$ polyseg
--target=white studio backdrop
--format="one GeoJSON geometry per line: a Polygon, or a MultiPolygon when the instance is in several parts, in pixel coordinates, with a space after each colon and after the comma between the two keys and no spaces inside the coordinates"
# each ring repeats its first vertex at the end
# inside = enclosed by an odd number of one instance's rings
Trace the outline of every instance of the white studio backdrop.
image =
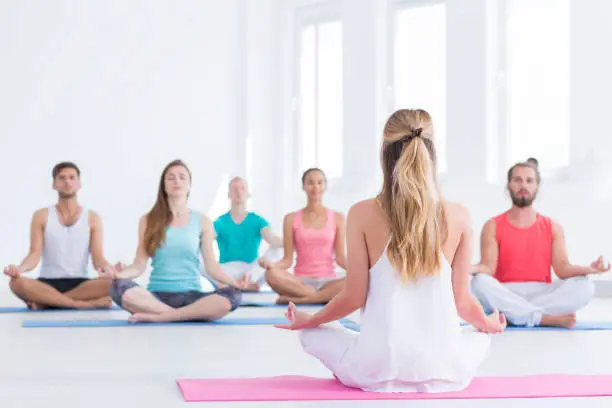
{"type": "Polygon", "coordinates": [[[193,208],[215,216],[224,210],[228,177],[244,172],[244,143],[241,100],[243,91],[241,62],[243,57],[242,10],[238,0],[169,2],[165,1],[24,1],[3,1],[0,6],[0,171],[4,176],[0,225],[0,264],[17,263],[28,253],[29,225],[33,211],[56,202],[56,194],[51,188],[51,169],[56,162],[67,160],[76,162],[82,170],[82,190],[78,198],[83,205],[102,215],[105,231],[105,252],[110,261],[131,262],[136,249],[138,220],[154,203],[161,170],[170,160],[183,159],[189,166],[194,178],[190,201],[193,208]]]}
{"type": "MultiPolygon", "coordinates": [[[[247,177],[254,195],[249,207],[263,214],[280,232],[282,217],[305,204],[299,177],[308,164],[320,165],[333,175],[325,201],[332,208],[346,213],[353,202],[377,193],[381,177],[378,157],[382,127],[388,115],[403,104],[422,104],[442,117],[445,164],[441,180],[446,196],[469,207],[475,232],[474,261],[479,260],[478,236],[484,221],[508,208],[509,200],[504,190],[504,172],[509,162],[526,153],[543,159],[543,167],[558,167],[545,175],[537,208],[564,224],[571,261],[584,263],[609,252],[610,208],[612,201],[609,161],[612,146],[607,135],[607,101],[612,90],[612,57],[596,45],[612,34],[607,18],[612,12],[612,3],[602,0],[559,0],[564,11],[544,12],[555,0],[403,0],[247,0],[94,2],[90,1],[23,2],[12,0],[0,4],[0,167],[5,180],[0,225],[0,265],[20,261],[27,251],[30,217],[36,208],[54,203],[50,172],[56,161],[75,160],[83,170],[82,204],[101,213],[106,229],[105,247],[108,258],[131,262],[135,249],[138,218],[152,206],[162,166],[177,157],[185,160],[195,176],[190,205],[214,217],[225,211],[227,182],[235,174],[247,177]],[[555,98],[569,99],[569,106],[543,109],[516,110],[526,86],[520,76],[530,72],[515,52],[522,39],[516,29],[518,12],[531,16],[525,29],[536,30],[538,19],[554,18],[557,37],[538,37],[538,47],[560,37],[570,45],[553,48],[555,65],[548,69],[560,78],[555,98]],[[299,122],[301,93],[311,85],[323,98],[330,92],[323,79],[331,77],[342,80],[342,98],[325,99],[335,105],[318,112],[318,129],[342,129],[331,139],[321,138],[299,122]],[[427,18],[444,34],[413,48],[410,39],[412,17],[427,18]],[[301,60],[300,46],[312,54],[314,43],[321,55],[342,52],[342,58],[301,60]],[[410,66],[410,57],[427,64],[445,64],[445,69],[426,70],[410,66]],[[319,85],[311,75],[300,84],[299,68],[318,69],[319,85]],[[317,147],[301,151],[304,128],[317,147]],[[429,4],[437,8],[413,15],[405,9],[429,4]],[[340,112],[342,120],[326,125],[329,111],[340,112]],[[515,10],[506,21],[499,16],[511,2],[515,10]],[[545,149],[556,140],[561,142],[559,155],[545,149]],[[320,24],[314,42],[307,24],[320,24]],[[521,122],[542,120],[526,127],[521,133],[521,122]],[[427,86],[446,82],[429,94],[427,86]],[[549,133],[545,122],[558,119],[549,133]]],[[[547,89],[557,88],[549,81],[537,89],[539,101],[545,101],[547,89]]]]}

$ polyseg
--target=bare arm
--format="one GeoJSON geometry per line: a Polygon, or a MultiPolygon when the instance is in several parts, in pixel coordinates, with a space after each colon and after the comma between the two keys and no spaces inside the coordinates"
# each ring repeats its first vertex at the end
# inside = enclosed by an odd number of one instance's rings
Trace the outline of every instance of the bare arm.
{"type": "Polygon", "coordinates": [[[347,220],[347,239],[348,265],[344,289],[337,295],[324,307],[310,318],[309,326],[314,327],[343,318],[361,307],[365,304],[369,282],[369,260],[363,224],[364,217],[367,213],[369,204],[365,202],[361,202],[356,204],[349,210],[347,220]]]}
{"type": "Polygon", "coordinates": [[[270,247],[277,248],[282,248],[283,246],[283,239],[274,234],[271,228],[267,226],[261,229],[261,236],[264,241],[270,245],[270,247]]]}
{"type": "Polygon", "coordinates": [[[343,269],[345,270],[347,269],[346,246],[346,226],[345,217],[340,213],[336,213],[336,233],[334,246],[336,263],[343,269]]]}
{"type": "Polygon", "coordinates": [[[204,266],[206,271],[213,279],[217,281],[233,287],[238,288],[238,285],[235,279],[225,273],[219,264],[214,253],[213,245],[216,235],[212,221],[206,215],[202,214],[200,220],[202,232],[201,247],[201,251],[204,262],[204,266]]]}
{"type": "Polygon", "coordinates": [[[479,264],[474,266],[472,272],[475,273],[485,273],[491,275],[495,275],[497,266],[499,251],[496,235],[496,226],[495,221],[491,219],[485,225],[482,230],[480,243],[481,249],[481,260],[479,264]]]}
{"type": "Polygon", "coordinates": [[[89,214],[90,228],[90,242],[92,262],[96,270],[98,270],[110,264],[105,258],[103,251],[103,227],[101,217],[96,213],[90,210],[89,214]]]}
{"type": "Polygon", "coordinates": [[[586,266],[574,265],[569,262],[566,246],[564,231],[561,225],[553,221],[553,227],[552,266],[557,276],[561,279],[566,279],[578,276],[582,276],[595,273],[602,273],[610,270],[610,265],[604,266],[602,257],[601,257],[590,265],[586,266]]]}
{"type": "Polygon", "coordinates": [[[467,209],[458,206],[457,211],[457,215],[462,221],[462,230],[460,240],[452,262],[452,274],[451,278],[456,305],[459,316],[467,322],[478,329],[485,331],[489,331],[491,323],[485,314],[481,305],[472,295],[470,289],[470,275],[472,251],[472,234],[471,221],[467,209]]]}
{"type": "Polygon", "coordinates": [[[45,221],[47,213],[46,208],[35,212],[31,220],[30,235],[30,247],[28,255],[24,258],[18,268],[20,273],[28,272],[34,269],[38,264],[42,255],[45,221]]]}
{"type": "Polygon", "coordinates": [[[281,269],[287,269],[291,267],[293,263],[293,252],[294,248],[293,239],[293,220],[294,214],[292,213],[285,216],[283,224],[284,258],[278,262],[270,264],[272,268],[281,269]]]}
{"type": "Polygon", "coordinates": [[[147,221],[146,216],[143,216],[139,222],[139,235],[137,251],[135,258],[132,264],[121,271],[122,272],[117,273],[117,279],[133,279],[141,275],[145,272],[148,262],[149,257],[145,250],[143,241],[144,233],[146,229],[147,221]]]}

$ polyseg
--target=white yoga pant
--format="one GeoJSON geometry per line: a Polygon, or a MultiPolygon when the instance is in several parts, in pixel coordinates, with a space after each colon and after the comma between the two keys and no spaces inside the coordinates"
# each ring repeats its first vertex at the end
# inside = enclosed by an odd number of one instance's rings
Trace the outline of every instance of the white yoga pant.
{"type": "Polygon", "coordinates": [[[357,384],[351,384],[346,380],[342,374],[342,359],[355,340],[357,339],[358,333],[343,326],[339,322],[335,321],[320,326],[315,328],[299,330],[299,337],[304,351],[317,359],[336,376],[340,376],[344,385],[357,387],[357,384]]]}
{"type": "Polygon", "coordinates": [[[539,325],[543,315],[547,315],[573,313],[587,305],[594,295],[594,284],[588,277],[582,276],[554,281],[550,283],[535,282],[501,283],[491,275],[480,273],[472,276],[471,287],[472,293],[481,303],[486,313],[491,313],[494,308],[505,314],[508,320],[515,325],[532,327],[539,325]]]}
{"type": "MultiPolygon", "coordinates": [[[[238,261],[233,261],[221,264],[221,268],[229,275],[235,279],[239,279],[247,273],[250,273],[252,281],[262,284],[265,282],[265,269],[260,266],[257,261],[249,263],[238,261]]],[[[270,248],[264,255],[265,258],[273,262],[278,262],[283,258],[284,252],[282,248],[270,248]]]]}

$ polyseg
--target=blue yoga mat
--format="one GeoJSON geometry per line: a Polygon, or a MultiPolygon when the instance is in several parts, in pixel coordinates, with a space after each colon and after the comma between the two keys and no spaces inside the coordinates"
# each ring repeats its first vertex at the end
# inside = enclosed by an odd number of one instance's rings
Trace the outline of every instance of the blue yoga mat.
{"type": "Polygon", "coordinates": [[[577,322],[575,326],[571,329],[556,327],[545,327],[541,326],[535,327],[513,326],[509,326],[505,329],[508,331],[534,331],[532,330],[541,331],[566,331],[605,330],[612,330],[612,322],[608,321],[593,321],[589,322],[586,321],[582,322],[577,322]]]}
{"type": "MultiPolygon", "coordinates": [[[[577,322],[575,326],[571,329],[558,327],[552,327],[538,326],[534,327],[518,326],[507,326],[506,331],[563,331],[576,330],[580,331],[589,330],[612,330],[612,321],[583,321],[581,322],[577,322]]],[[[463,322],[460,325],[465,326],[468,324],[463,322]]]]}
{"type": "MultiPolygon", "coordinates": [[[[254,318],[224,318],[210,322],[199,322],[195,321],[185,322],[153,323],[130,323],[125,319],[111,319],[95,320],[91,319],[83,320],[26,320],[22,322],[22,327],[27,328],[71,327],[111,327],[126,326],[130,327],[163,326],[191,326],[214,325],[272,325],[286,323],[287,319],[283,317],[265,317],[254,318]]],[[[356,323],[348,319],[344,319],[339,321],[347,327],[356,323]]]]}
{"type": "Polygon", "coordinates": [[[124,310],[118,306],[114,306],[109,309],[46,309],[32,310],[26,307],[0,307],[0,314],[5,313],[30,313],[53,312],[71,312],[90,311],[88,312],[97,311],[111,311],[124,310]]]}
{"type": "MultiPolygon", "coordinates": [[[[254,300],[244,301],[241,303],[241,307],[273,307],[286,308],[289,306],[286,304],[278,304],[274,301],[254,300]]],[[[296,304],[296,307],[300,308],[307,307],[321,307],[326,304],[296,304]]]]}
{"type": "MultiPolygon", "coordinates": [[[[534,327],[516,326],[509,326],[504,330],[509,331],[580,331],[603,330],[612,330],[612,322],[602,321],[594,321],[590,322],[579,322],[571,329],[556,327],[548,327],[538,326],[534,327]]],[[[344,326],[359,333],[360,329],[359,323],[349,320],[347,323],[343,322],[344,326]]],[[[462,322],[460,326],[467,326],[467,323],[462,322]]]]}

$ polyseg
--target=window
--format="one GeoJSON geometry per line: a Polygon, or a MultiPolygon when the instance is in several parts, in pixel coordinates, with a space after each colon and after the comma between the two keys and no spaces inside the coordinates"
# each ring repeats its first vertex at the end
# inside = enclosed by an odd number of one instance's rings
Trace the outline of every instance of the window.
{"type": "Polygon", "coordinates": [[[446,9],[445,3],[420,1],[414,4],[407,2],[399,8],[395,14],[394,27],[394,47],[393,51],[394,61],[393,67],[394,109],[407,108],[421,108],[426,110],[431,114],[434,125],[435,136],[438,159],[438,173],[445,173],[447,168],[446,149],[446,9]]]}
{"type": "Polygon", "coordinates": [[[569,98],[570,86],[570,31],[569,0],[509,0],[507,12],[506,35],[506,63],[508,110],[507,147],[509,164],[532,157],[537,158],[544,172],[568,166],[570,158],[570,102],[569,98]]]}
{"type": "Polygon", "coordinates": [[[343,162],[343,129],[342,125],[343,117],[342,104],[343,100],[342,25],[340,21],[326,21],[301,26],[298,32],[298,48],[299,52],[298,99],[299,107],[298,111],[299,159],[301,170],[315,166],[323,169],[329,178],[342,178],[343,162]]]}

